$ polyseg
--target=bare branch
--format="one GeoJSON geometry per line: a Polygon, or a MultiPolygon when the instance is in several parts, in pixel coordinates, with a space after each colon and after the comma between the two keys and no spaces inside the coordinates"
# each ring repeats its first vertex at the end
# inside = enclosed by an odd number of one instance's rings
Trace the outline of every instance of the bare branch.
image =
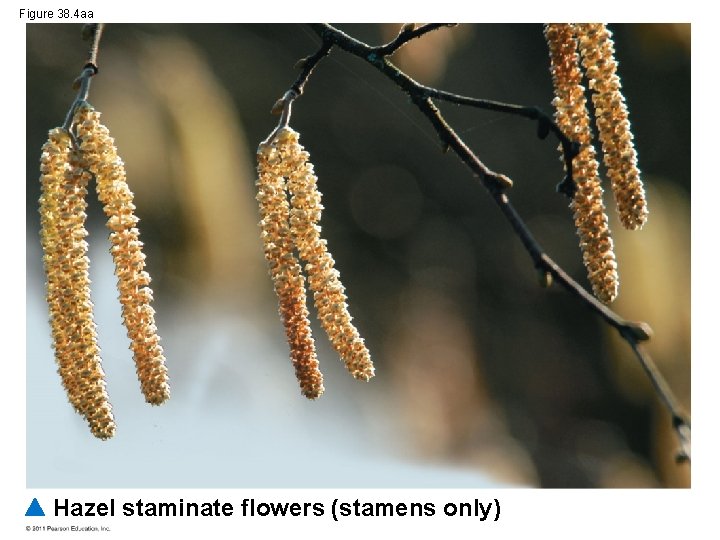
{"type": "Polygon", "coordinates": [[[379,56],[390,56],[403,46],[410,41],[440,28],[456,26],[456,23],[433,23],[427,24],[417,27],[411,23],[407,23],[401,27],[397,37],[387,44],[377,47],[373,47],[373,52],[379,56]]]}
{"type": "MultiPolygon", "coordinates": [[[[445,147],[451,148],[480,180],[520,239],[536,267],[547,279],[549,275],[611,326],[617,329],[623,339],[629,344],[651,381],[661,401],[671,415],[674,429],[680,442],[678,461],[690,460],[690,424],[682,412],[672,391],[647,352],[639,344],[651,338],[652,331],[646,323],[627,321],[611,310],[583,288],[546,254],[512,205],[506,191],[513,184],[506,176],[493,171],[483,164],[445,120],[431,98],[452,102],[457,104],[522,116],[539,121],[538,134],[542,139],[551,131],[561,141],[567,170],[572,172],[572,160],[578,153],[578,144],[569,140],[549,117],[536,108],[465,97],[421,85],[391,63],[386,57],[410,40],[444,25],[427,25],[414,30],[406,26],[393,41],[380,47],[372,47],[327,24],[310,24],[323,41],[323,47],[309,59],[313,60],[310,70],[304,71],[301,78],[302,88],[315,66],[327,53],[333,45],[368,62],[398,85],[432,124],[445,147]]],[[[558,187],[558,191],[572,197],[576,184],[569,171],[558,187]]],[[[297,88],[297,81],[290,90],[297,88]]]]}

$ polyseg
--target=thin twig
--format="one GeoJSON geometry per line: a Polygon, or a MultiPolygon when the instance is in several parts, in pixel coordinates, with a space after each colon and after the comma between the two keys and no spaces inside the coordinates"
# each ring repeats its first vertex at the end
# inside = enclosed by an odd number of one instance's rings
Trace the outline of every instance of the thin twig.
{"type": "Polygon", "coordinates": [[[538,121],[537,133],[539,138],[544,139],[551,131],[561,143],[566,173],[564,180],[557,185],[556,190],[570,198],[575,195],[576,185],[572,177],[572,160],[578,155],[580,148],[579,144],[569,139],[554,121],[538,107],[509,104],[496,101],[463,96],[437,89],[420,85],[427,96],[462,105],[514,115],[538,121]]]}
{"type": "Polygon", "coordinates": [[[296,81],[292,84],[291,89],[295,91],[298,96],[302,95],[305,83],[311,74],[314,68],[324,57],[328,55],[332,47],[332,43],[323,41],[322,45],[317,52],[310,56],[301,60],[297,65],[302,68],[301,72],[296,81]]]}
{"type": "MultiPolygon", "coordinates": [[[[507,177],[491,170],[480,161],[445,120],[431,98],[439,99],[463,105],[522,116],[539,121],[538,134],[542,137],[552,130],[562,144],[567,173],[564,181],[559,184],[558,190],[570,196],[574,193],[575,184],[571,177],[572,161],[578,152],[578,144],[568,139],[551,119],[535,107],[525,107],[465,97],[421,85],[391,63],[386,57],[423,29],[425,33],[438,27],[401,31],[396,39],[382,47],[372,47],[327,24],[310,24],[311,28],[319,35],[323,42],[321,50],[310,58],[314,59],[313,68],[325,55],[320,51],[329,51],[333,45],[368,62],[393,81],[410,96],[411,100],[432,124],[445,147],[451,148],[479,179],[490,194],[520,239],[537,269],[550,276],[618,331],[623,339],[629,344],[651,381],[661,401],[671,414],[673,426],[680,442],[679,460],[690,460],[690,423],[682,412],[672,391],[647,352],[640,347],[640,342],[650,339],[652,331],[646,323],[627,321],[599,301],[574,280],[545,253],[511,203],[506,191],[513,184],[507,177]]],[[[309,70],[301,81],[303,86],[310,74],[309,70]]]]}
{"type": "Polygon", "coordinates": [[[104,29],[104,23],[97,23],[83,26],[83,37],[90,40],[91,44],[86,62],[82,69],[80,74],[73,83],[73,88],[78,91],[77,95],[72,104],[66,116],[62,128],[69,132],[72,125],[72,121],[76,110],[80,104],[88,99],[91,81],[92,79],[99,71],[97,61],[100,40],[104,29]]]}
{"type": "Polygon", "coordinates": [[[86,65],[90,65],[94,66],[97,72],[97,58],[99,50],[99,44],[104,28],[104,23],[98,23],[96,24],[88,24],[83,30],[84,35],[89,35],[91,43],[88,55],[88,60],[86,65]]]}
{"type": "Polygon", "coordinates": [[[458,104],[521,116],[538,121],[538,137],[545,138],[550,131],[557,137],[562,147],[566,173],[564,178],[557,186],[557,191],[571,198],[574,196],[576,185],[572,177],[572,161],[579,152],[580,146],[567,138],[557,124],[546,114],[535,107],[527,107],[502,103],[495,101],[467,97],[425,86],[411,78],[390,62],[387,57],[378,53],[379,48],[372,47],[327,24],[318,23],[309,25],[323,40],[323,44],[335,44],[344,50],[367,61],[392,80],[413,98],[418,95],[440,99],[458,104]],[[330,36],[326,40],[325,35],[330,36]]]}
{"type": "Polygon", "coordinates": [[[403,46],[410,41],[440,28],[456,26],[456,23],[429,23],[416,28],[411,24],[407,24],[402,26],[397,36],[390,42],[384,45],[376,47],[371,47],[374,53],[380,56],[390,56],[403,46]]]}

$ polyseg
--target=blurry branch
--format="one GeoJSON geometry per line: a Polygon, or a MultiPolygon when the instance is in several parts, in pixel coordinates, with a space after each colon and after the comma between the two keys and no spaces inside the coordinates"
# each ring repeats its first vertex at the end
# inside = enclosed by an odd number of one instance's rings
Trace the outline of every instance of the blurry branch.
{"type": "Polygon", "coordinates": [[[62,128],[69,132],[76,109],[80,103],[87,101],[92,77],[98,73],[97,58],[99,49],[99,45],[102,35],[104,27],[103,23],[84,24],[82,31],[82,36],[84,40],[91,42],[87,60],[80,74],[73,83],[73,89],[78,91],[77,97],[73,102],[66,116],[62,128]]]}
{"type": "Polygon", "coordinates": [[[462,105],[512,114],[538,121],[538,136],[543,139],[551,132],[558,138],[562,146],[567,172],[565,178],[558,186],[558,191],[570,196],[574,194],[575,184],[572,177],[572,160],[578,154],[579,144],[566,138],[552,119],[536,107],[526,107],[461,96],[419,84],[390,62],[388,57],[410,40],[447,25],[443,24],[430,24],[416,28],[412,25],[404,25],[395,39],[384,46],[372,47],[327,24],[309,24],[323,42],[316,53],[300,61],[301,73],[290,89],[273,107],[274,112],[282,114],[278,130],[289,123],[292,102],[300,96],[308,79],[319,62],[326,57],[334,46],[366,61],[390,79],[407,93],[413,103],[428,119],[435,129],[445,149],[452,149],[477,177],[493,199],[524,245],[543,281],[548,286],[554,279],[610,325],[615,328],[632,349],[650,379],[658,397],[671,414],[673,427],[680,442],[677,461],[690,461],[690,424],[682,412],[676,398],[649,355],[641,346],[641,342],[649,340],[653,330],[645,323],[625,320],[594,297],[575,281],[545,253],[511,203],[507,191],[512,185],[512,181],[504,175],[493,171],[484,164],[448,124],[435,104],[433,98],[462,105]]]}

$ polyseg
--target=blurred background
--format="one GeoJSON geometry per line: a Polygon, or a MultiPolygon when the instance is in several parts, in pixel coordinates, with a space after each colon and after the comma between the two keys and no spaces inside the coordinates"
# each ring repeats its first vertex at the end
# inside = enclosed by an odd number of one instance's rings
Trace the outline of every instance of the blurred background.
{"type": "MultiPolygon", "coordinates": [[[[327,393],[314,403],[300,396],[262,252],[254,192],[254,152],[278,121],[268,111],[296,78],[295,62],[317,50],[320,39],[303,25],[108,25],[90,97],[116,141],[134,194],[174,396],[158,409],[143,403],[121,319],[102,210],[91,192],[89,216],[92,291],[104,367],[119,431],[112,441],[96,442],[64,396],[50,346],[37,212],[39,152],[50,128],[60,125],[75,95],[71,87],[87,56],[79,25],[27,25],[27,487],[688,487],[690,466],[674,464],[676,442],[668,418],[626,343],[560,287],[540,288],[530,259],[483,189],[453,154],[443,154],[436,133],[397,88],[363,62],[336,49],[319,66],[295,105],[291,124],[310,153],[324,198],[323,231],[343,278],[354,320],[374,356],[377,376],[367,384],[350,378],[317,324],[313,325],[327,393]]],[[[619,262],[620,295],[612,308],[628,319],[647,321],[656,333],[648,348],[684,406],[690,413],[690,25],[612,25],[621,76],[649,201],[650,217],[643,231],[625,232],[618,223],[610,196],[606,198],[619,262]]],[[[461,94],[551,109],[552,88],[541,25],[469,24],[434,32],[403,48],[393,60],[420,82],[461,94]]],[[[515,180],[510,197],[548,253],[582,284],[587,283],[567,200],[553,190],[564,174],[554,139],[538,140],[533,122],[438,102],[448,121],[487,165],[515,180]]],[[[390,40],[400,25],[346,25],[339,28],[372,45],[390,40]]]]}

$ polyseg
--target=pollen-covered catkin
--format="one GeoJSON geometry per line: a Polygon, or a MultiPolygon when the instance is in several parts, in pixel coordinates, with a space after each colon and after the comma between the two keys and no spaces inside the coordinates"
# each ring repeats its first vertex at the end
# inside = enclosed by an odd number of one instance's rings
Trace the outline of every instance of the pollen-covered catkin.
{"type": "Polygon", "coordinates": [[[279,300],[279,313],[284,325],[290,349],[291,360],[303,395],[310,399],[318,398],[324,392],[323,379],[319,367],[306,304],[305,280],[302,274],[300,265],[294,254],[289,222],[289,206],[286,193],[285,167],[277,150],[270,144],[261,144],[257,153],[258,166],[257,195],[261,219],[260,225],[265,255],[275,290],[279,300]]]}
{"type": "Polygon", "coordinates": [[[639,229],[645,224],[648,214],[644,189],[637,164],[637,156],[630,127],[625,99],[621,91],[621,84],[618,75],[611,32],[601,23],[575,24],[582,61],[592,94],[598,131],[604,154],[604,161],[615,199],[620,220],[626,229],[639,229]]]}
{"type": "Polygon", "coordinates": [[[167,400],[170,394],[164,356],[155,324],[152,291],[149,287],[150,277],[145,270],[145,256],[142,250],[143,243],[139,239],[139,232],[136,227],[138,220],[134,213],[133,194],[127,184],[124,164],[118,155],[117,150],[107,128],[99,122],[99,113],[86,103],[77,108],[74,120],[81,151],[86,163],[87,169],[95,175],[97,192],[108,218],[107,225],[110,230],[111,253],[115,263],[115,270],[123,318],[131,344],[138,378],[146,401],[157,406],[167,400]]]}
{"type": "Polygon", "coordinates": [[[347,307],[347,298],[332,256],[328,251],[326,241],[320,237],[321,197],[308,153],[299,143],[299,134],[287,127],[280,130],[276,137],[277,148],[281,159],[287,168],[287,185],[290,196],[290,228],[294,244],[305,265],[309,285],[313,293],[319,319],[333,346],[344,362],[348,370],[355,378],[367,381],[375,374],[370,354],[352,320],[347,307]]]}
{"type": "Polygon", "coordinates": [[[555,120],[566,136],[580,144],[580,152],[573,160],[573,176],[577,188],[571,203],[584,261],[595,296],[605,303],[610,303],[617,295],[619,283],[612,239],[603,202],[597,161],[592,143],[592,135],[582,80],[573,26],[569,24],[546,24],[544,31],[550,54],[551,70],[555,93],[553,104],[556,110],[555,120]]]}
{"type": "Polygon", "coordinates": [[[89,174],[82,168],[82,160],[76,149],[71,149],[69,134],[60,127],[50,131],[48,140],[42,148],[40,169],[41,193],[39,205],[44,266],[47,278],[47,295],[55,356],[62,382],[71,404],[88,422],[91,432],[100,439],[108,439],[114,435],[115,423],[105,387],[104,373],[101,364],[90,295],[85,220],[86,197],[89,174]]]}

